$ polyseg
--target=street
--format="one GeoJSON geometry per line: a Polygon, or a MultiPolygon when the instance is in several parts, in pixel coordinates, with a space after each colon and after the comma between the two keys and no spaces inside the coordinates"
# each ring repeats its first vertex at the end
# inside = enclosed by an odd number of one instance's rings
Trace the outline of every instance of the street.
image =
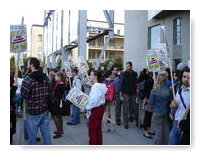
{"type": "MultiPolygon", "coordinates": [[[[103,140],[103,145],[153,145],[154,139],[150,139],[143,137],[143,128],[140,128],[136,127],[135,122],[131,123],[129,129],[124,129],[123,124],[123,118],[121,126],[116,126],[110,125],[112,131],[108,131],[106,127],[106,121],[104,117],[102,124],[103,140]]],[[[64,133],[63,137],[57,139],[53,139],[53,132],[56,131],[55,126],[55,125],[52,119],[50,119],[50,128],[52,141],[52,145],[88,145],[89,141],[88,134],[88,129],[86,123],[86,119],[84,118],[85,114],[80,115],[81,119],[81,123],[75,126],[70,126],[65,124],[69,121],[70,121],[70,117],[63,117],[63,121],[64,133]]],[[[28,140],[24,140],[23,135],[23,118],[17,118],[16,134],[13,135],[13,145],[27,145],[28,140]]],[[[41,142],[37,142],[37,145],[43,145],[42,138],[41,138],[41,142]]],[[[114,114],[114,105],[112,108],[112,115],[114,114]]],[[[41,137],[41,135],[39,130],[37,137],[41,137]]],[[[112,116],[113,121],[114,117],[112,116]]]]}

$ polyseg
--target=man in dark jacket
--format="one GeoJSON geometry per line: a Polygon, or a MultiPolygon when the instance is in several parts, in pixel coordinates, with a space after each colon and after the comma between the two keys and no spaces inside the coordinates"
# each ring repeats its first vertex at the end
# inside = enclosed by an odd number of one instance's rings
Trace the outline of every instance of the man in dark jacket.
{"type": "Polygon", "coordinates": [[[23,97],[26,101],[26,117],[28,132],[28,141],[29,145],[35,145],[36,143],[36,137],[38,129],[39,127],[44,141],[45,146],[46,145],[50,145],[51,143],[50,130],[49,123],[48,104],[48,100],[50,85],[48,78],[42,71],[39,71],[40,65],[40,61],[36,58],[31,58],[28,62],[28,68],[30,68],[32,72],[28,75],[26,77],[23,81],[22,84],[21,92],[23,97]]]}
{"type": "Polygon", "coordinates": [[[126,70],[122,75],[120,81],[120,100],[123,101],[123,110],[124,124],[124,128],[127,129],[129,128],[129,122],[133,122],[133,114],[134,112],[134,116],[137,117],[136,108],[136,96],[137,90],[138,74],[134,71],[132,69],[132,62],[127,62],[126,65],[126,70]]]}

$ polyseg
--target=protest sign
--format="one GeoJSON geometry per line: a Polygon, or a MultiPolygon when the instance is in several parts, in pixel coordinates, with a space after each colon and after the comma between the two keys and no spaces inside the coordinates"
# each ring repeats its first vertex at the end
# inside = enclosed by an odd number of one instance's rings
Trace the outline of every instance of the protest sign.
{"type": "Polygon", "coordinates": [[[81,109],[84,109],[84,106],[88,103],[89,99],[89,96],[84,93],[80,90],[78,88],[74,87],[72,90],[71,89],[69,93],[66,98],[66,99],[73,103],[74,105],[81,109]]]}
{"type": "Polygon", "coordinates": [[[158,55],[157,53],[151,53],[146,55],[146,59],[147,67],[149,71],[157,72],[159,70],[158,55]]]}
{"type": "Polygon", "coordinates": [[[26,25],[10,25],[10,52],[13,53],[26,52],[27,50],[27,38],[26,25]]]}

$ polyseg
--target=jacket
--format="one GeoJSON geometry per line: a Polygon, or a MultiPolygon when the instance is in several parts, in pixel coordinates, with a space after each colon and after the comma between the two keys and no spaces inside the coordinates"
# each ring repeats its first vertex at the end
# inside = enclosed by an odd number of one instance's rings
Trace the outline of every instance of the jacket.
{"type": "Polygon", "coordinates": [[[23,97],[27,102],[26,108],[26,112],[31,115],[37,115],[42,113],[48,109],[48,98],[50,94],[50,83],[48,78],[45,74],[40,71],[37,71],[33,72],[27,76],[25,78],[22,83],[21,92],[23,97]]]}
{"type": "Polygon", "coordinates": [[[122,94],[132,95],[136,95],[137,91],[138,76],[137,72],[136,72],[132,70],[130,72],[126,71],[122,74],[120,81],[120,92],[124,93],[122,94]]]}
{"type": "Polygon", "coordinates": [[[155,91],[157,90],[153,89],[152,88],[149,101],[153,106],[153,112],[159,114],[168,114],[169,110],[170,106],[169,108],[170,102],[170,93],[169,89],[167,85],[161,85],[160,87],[160,91],[155,91]]]}
{"type": "Polygon", "coordinates": [[[105,95],[108,89],[105,84],[100,83],[96,83],[92,86],[91,91],[89,95],[89,102],[85,105],[85,109],[88,110],[90,110],[94,108],[95,107],[99,107],[100,105],[104,105],[105,103],[105,95]]]}

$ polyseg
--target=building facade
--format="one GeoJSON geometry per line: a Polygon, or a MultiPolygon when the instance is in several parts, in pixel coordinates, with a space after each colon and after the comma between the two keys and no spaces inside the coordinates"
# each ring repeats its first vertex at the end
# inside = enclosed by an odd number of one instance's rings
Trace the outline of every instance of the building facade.
{"type": "Polygon", "coordinates": [[[129,10],[125,12],[125,25],[124,54],[124,66],[127,61],[132,61],[134,69],[139,72],[141,70],[146,67],[146,61],[145,57],[147,53],[147,50],[151,49],[158,43],[165,43],[167,39],[170,55],[171,61],[173,68],[176,68],[177,64],[181,62],[185,64],[190,60],[190,11],[183,10],[181,11],[175,10],[171,11],[167,10],[129,10]],[[162,26],[166,27],[165,28],[166,36],[163,31],[162,26]]]}
{"type": "Polygon", "coordinates": [[[43,37],[43,26],[41,25],[32,25],[31,32],[31,45],[30,52],[26,53],[28,54],[28,57],[35,57],[41,60],[42,60],[43,54],[44,54],[42,50],[43,43],[42,45],[43,37]]]}

